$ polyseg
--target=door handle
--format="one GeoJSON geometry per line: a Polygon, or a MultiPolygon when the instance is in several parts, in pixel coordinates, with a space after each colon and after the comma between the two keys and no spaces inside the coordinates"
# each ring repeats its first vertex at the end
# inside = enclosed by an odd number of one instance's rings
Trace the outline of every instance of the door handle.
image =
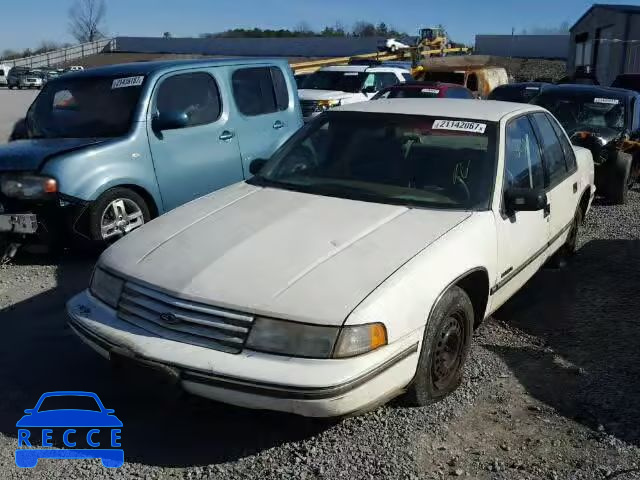
{"type": "Polygon", "coordinates": [[[277,130],[281,129],[285,127],[285,124],[281,121],[277,120],[273,125],[273,128],[277,130]]]}
{"type": "Polygon", "coordinates": [[[226,130],[224,131],[223,131],[219,137],[219,139],[223,141],[227,141],[233,139],[235,135],[233,132],[226,130]]]}
{"type": "Polygon", "coordinates": [[[574,194],[577,193],[578,189],[578,184],[577,182],[573,184],[573,192],[574,194]]]}

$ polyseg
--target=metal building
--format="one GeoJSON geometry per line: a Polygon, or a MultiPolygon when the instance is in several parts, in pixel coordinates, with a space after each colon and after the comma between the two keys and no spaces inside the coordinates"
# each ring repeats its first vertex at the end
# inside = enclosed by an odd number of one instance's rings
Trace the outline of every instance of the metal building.
{"type": "Polygon", "coordinates": [[[569,53],[568,72],[575,72],[576,68],[589,66],[595,73],[597,78],[602,85],[610,85],[619,73],[640,73],[640,6],[599,4],[594,4],[576,23],[571,29],[571,41],[569,53]]]}
{"type": "Polygon", "coordinates": [[[568,55],[569,39],[569,34],[560,34],[558,35],[476,35],[475,44],[475,53],[481,55],[489,55],[506,57],[527,58],[557,59],[566,60],[568,55]]]}

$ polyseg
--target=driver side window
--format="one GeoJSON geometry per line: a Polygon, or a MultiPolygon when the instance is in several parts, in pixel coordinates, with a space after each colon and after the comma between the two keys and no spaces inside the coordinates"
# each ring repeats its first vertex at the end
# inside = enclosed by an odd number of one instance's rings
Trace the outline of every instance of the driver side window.
{"type": "Polygon", "coordinates": [[[506,131],[504,180],[504,189],[513,188],[544,189],[544,174],[540,149],[531,124],[528,118],[524,116],[510,122],[507,126],[506,131]]]}

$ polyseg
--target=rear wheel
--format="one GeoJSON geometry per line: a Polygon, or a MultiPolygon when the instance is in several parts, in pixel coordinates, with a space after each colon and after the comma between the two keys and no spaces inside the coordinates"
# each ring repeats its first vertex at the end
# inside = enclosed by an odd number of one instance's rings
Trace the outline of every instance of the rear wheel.
{"type": "Polygon", "coordinates": [[[405,397],[406,403],[412,406],[425,406],[435,402],[445,397],[459,386],[462,378],[463,368],[467,358],[471,342],[474,320],[474,314],[472,302],[466,292],[459,287],[455,286],[445,292],[434,308],[426,326],[418,365],[414,379],[408,388],[405,397]]]}
{"type": "Polygon", "coordinates": [[[91,239],[97,242],[111,243],[147,223],[150,219],[150,213],[149,208],[145,201],[139,194],[128,188],[117,187],[105,192],[91,205],[89,213],[89,231],[91,239]]]}

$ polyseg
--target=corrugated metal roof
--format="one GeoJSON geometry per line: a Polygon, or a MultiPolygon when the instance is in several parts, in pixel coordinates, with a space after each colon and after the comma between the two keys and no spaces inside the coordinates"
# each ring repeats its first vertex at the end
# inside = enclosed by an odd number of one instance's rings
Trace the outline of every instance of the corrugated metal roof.
{"type": "Polygon", "coordinates": [[[629,5],[613,4],[594,4],[579,18],[571,28],[572,30],[580,23],[594,10],[600,8],[600,9],[611,10],[616,11],[621,13],[640,14],[640,6],[629,5]]]}

